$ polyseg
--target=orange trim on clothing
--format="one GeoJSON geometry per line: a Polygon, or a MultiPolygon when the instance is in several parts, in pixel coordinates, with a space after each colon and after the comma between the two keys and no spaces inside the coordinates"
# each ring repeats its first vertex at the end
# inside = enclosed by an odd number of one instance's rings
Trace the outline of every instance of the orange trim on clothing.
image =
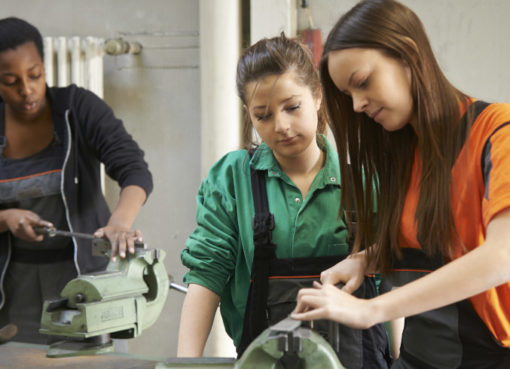
{"type": "Polygon", "coordinates": [[[319,275],[304,275],[300,276],[269,276],[268,279],[292,279],[309,278],[318,278],[321,276],[319,275]]]}
{"type": "Polygon", "coordinates": [[[392,271],[399,272],[416,272],[431,273],[432,271],[433,270],[420,269],[416,269],[405,268],[401,269],[392,269],[392,271]]]}
{"type": "Polygon", "coordinates": [[[0,183],[5,183],[14,181],[19,180],[27,179],[32,177],[36,177],[48,174],[60,172],[63,170],[61,169],[54,169],[56,170],[52,170],[44,172],[34,174],[26,176],[8,179],[0,180],[0,183]]]}

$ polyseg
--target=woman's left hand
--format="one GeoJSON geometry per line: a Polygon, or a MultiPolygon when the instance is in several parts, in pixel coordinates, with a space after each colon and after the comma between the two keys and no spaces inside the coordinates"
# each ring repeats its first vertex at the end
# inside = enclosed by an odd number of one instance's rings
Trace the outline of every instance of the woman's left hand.
{"type": "Polygon", "coordinates": [[[312,320],[325,319],[332,320],[352,328],[364,329],[368,328],[377,323],[374,312],[371,306],[371,300],[361,299],[355,297],[350,294],[343,291],[331,284],[326,284],[322,285],[318,282],[314,282],[314,288],[302,289],[299,292],[297,298],[297,306],[290,316],[294,319],[299,320],[312,320]]]}
{"type": "Polygon", "coordinates": [[[108,225],[98,229],[94,234],[95,237],[100,238],[105,238],[109,240],[111,244],[112,249],[111,258],[115,262],[117,254],[122,258],[126,257],[126,249],[133,255],[135,251],[135,241],[142,242],[142,233],[140,230],[136,230],[132,231],[121,226],[115,225],[108,225]]]}

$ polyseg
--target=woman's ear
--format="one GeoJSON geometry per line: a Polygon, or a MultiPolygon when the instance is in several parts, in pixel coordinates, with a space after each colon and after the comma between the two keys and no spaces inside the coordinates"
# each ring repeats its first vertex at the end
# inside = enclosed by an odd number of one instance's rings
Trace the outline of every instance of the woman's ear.
{"type": "Polygon", "coordinates": [[[246,104],[244,104],[242,105],[245,118],[246,122],[250,124],[252,124],[251,118],[248,107],[246,104]]]}

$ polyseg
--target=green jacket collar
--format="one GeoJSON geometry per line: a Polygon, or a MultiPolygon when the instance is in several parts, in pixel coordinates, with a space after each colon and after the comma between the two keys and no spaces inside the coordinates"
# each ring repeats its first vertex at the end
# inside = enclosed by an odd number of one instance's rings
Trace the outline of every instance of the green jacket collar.
{"type": "MultiPolygon", "coordinates": [[[[326,153],[326,159],[323,168],[321,168],[314,181],[314,187],[321,188],[331,184],[340,186],[340,173],[337,153],[325,135],[319,135],[317,138],[317,142],[322,151],[326,153]]],[[[256,150],[250,162],[250,168],[257,170],[268,170],[268,177],[276,177],[287,178],[287,176],[281,169],[271,149],[263,142],[256,150]]]]}

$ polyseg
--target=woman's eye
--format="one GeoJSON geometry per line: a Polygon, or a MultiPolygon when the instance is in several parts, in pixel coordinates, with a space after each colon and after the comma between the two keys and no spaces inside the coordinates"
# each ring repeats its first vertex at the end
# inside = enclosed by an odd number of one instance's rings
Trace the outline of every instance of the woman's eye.
{"type": "Polygon", "coordinates": [[[365,79],[359,83],[358,88],[366,88],[368,85],[368,78],[365,79]]]}
{"type": "Polygon", "coordinates": [[[296,110],[300,108],[300,104],[297,104],[292,106],[286,109],[289,111],[293,111],[296,110]]]}
{"type": "Polygon", "coordinates": [[[39,75],[30,76],[31,79],[35,80],[39,79],[42,75],[43,74],[37,74],[39,75]]]}
{"type": "Polygon", "coordinates": [[[2,79],[2,84],[6,85],[7,86],[12,86],[16,84],[16,80],[17,79],[13,78],[2,79]]]}
{"type": "Polygon", "coordinates": [[[258,122],[259,121],[264,121],[270,118],[271,114],[266,115],[260,116],[255,116],[258,122]]]}

